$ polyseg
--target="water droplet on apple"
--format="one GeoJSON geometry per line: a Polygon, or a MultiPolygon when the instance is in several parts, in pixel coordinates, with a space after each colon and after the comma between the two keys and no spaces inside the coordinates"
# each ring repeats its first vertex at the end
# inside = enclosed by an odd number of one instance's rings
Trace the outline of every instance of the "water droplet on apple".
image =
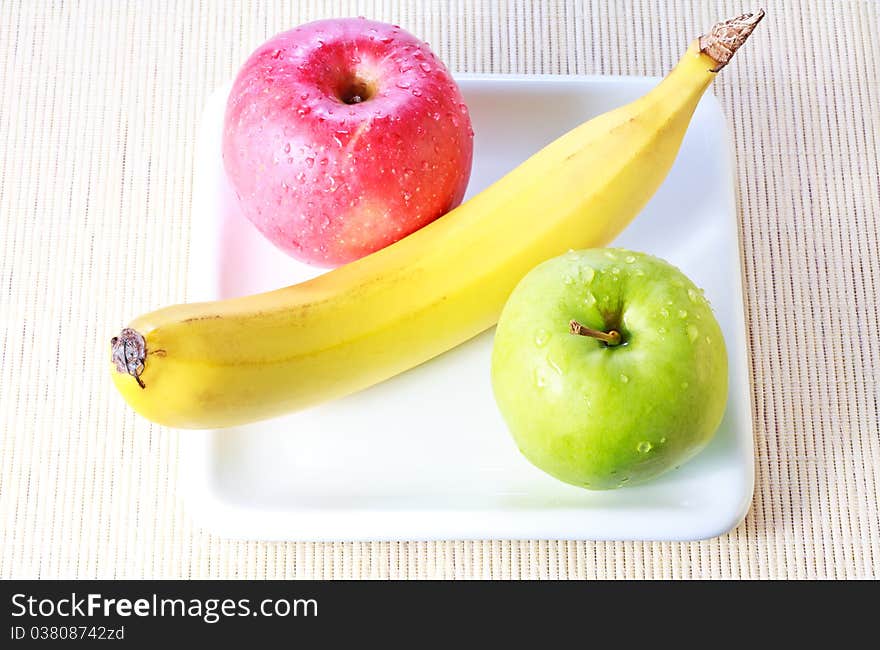
{"type": "Polygon", "coordinates": [[[683,319],[687,317],[688,313],[686,310],[679,310],[678,313],[679,318],[683,319]]]}
{"type": "Polygon", "coordinates": [[[560,366],[548,355],[546,360],[548,364],[551,368],[556,374],[562,376],[563,372],[560,366]]]}
{"type": "Polygon", "coordinates": [[[617,256],[611,251],[607,249],[604,253],[605,257],[612,260],[617,260],[617,256]]]}
{"type": "Polygon", "coordinates": [[[305,160],[307,167],[312,168],[314,165],[314,158],[308,156],[305,160]]]}
{"type": "Polygon", "coordinates": [[[636,259],[635,256],[631,255],[629,255],[625,258],[625,262],[629,264],[630,264],[634,263],[636,259]]]}
{"type": "Polygon", "coordinates": [[[667,438],[665,437],[661,437],[660,442],[662,444],[667,442],[667,438]]]}
{"type": "Polygon", "coordinates": [[[668,310],[665,308],[661,308],[659,311],[660,316],[664,318],[668,318],[669,314],[668,310]]]}
{"type": "Polygon", "coordinates": [[[291,146],[289,142],[285,144],[284,148],[284,152],[289,154],[291,150],[291,146]]]}
{"type": "Polygon", "coordinates": [[[683,282],[680,279],[677,278],[673,279],[671,283],[675,286],[680,288],[684,286],[683,282]]]}
{"type": "Polygon", "coordinates": [[[407,89],[411,87],[411,83],[410,82],[405,80],[400,80],[402,81],[398,81],[395,85],[399,88],[403,89],[407,89]]]}
{"type": "Polygon", "coordinates": [[[537,388],[541,389],[545,387],[547,382],[545,376],[539,371],[535,371],[535,384],[537,388]]]}
{"type": "Polygon", "coordinates": [[[657,330],[660,335],[664,335],[667,333],[667,329],[665,327],[661,327],[657,330]]]}
{"type": "Polygon", "coordinates": [[[594,294],[590,293],[588,293],[584,299],[584,303],[588,306],[593,306],[597,302],[594,294]]]}
{"type": "Polygon", "coordinates": [[[619,268],[615,266],[616,267],[612,267],[611,272],[614,275],[618,275],[620,274],[620,270],[619,268]]]}
{"type": "Polygon", "coordinates": [[[638,444],[637,449],[639,453],[647,453],[651,451],[653,447],[652,443],[648,441],[643,441],[638,444]]]}
{"type": "Polygon", "coordinates": [[[564,275],[563,281],[565,285],[569,286],[573,285],[575,281],[574,277],[570,275],[566,275],[565,277],[564,275]]]}
{"type": "Polygon", "coordinates": [[[693,324],[689,324],[686,329],[687,334],[690,341],[693,342],[695,341],[699,334],[698,330],[693,324]]]}
{"type": "Polygon", "coordinates": [[[688,297],[691,302],[697,302],[698,298],[698,294],[694,290],[689,288],[687,292],[688,293],[688,297]]]}
{"type": "Polygon", "coordinates": [[[543,347],[549,341],[550,335],[547,330],[542,328],[537,331],[534,340],[535,344],[539,347],[543,347]]]}
{"type": "Polygon", "coordinates": [[[620,381],[625,384],[629,382],[629,377],[625,374],[620,374],[620,381]]]}
{"type": "Polygon", "coordinates": [[[636,269],[634,272],[635,275],[640,277],[643,276],[644,276],[644,271],[641,269],[636,269]]]}
{"type": "Polygon", "coordinates": [[[431,67],[428,63],[424,62],[418,64],[422,71],[426,73],[431,72],[432,68],[431,67]]]}

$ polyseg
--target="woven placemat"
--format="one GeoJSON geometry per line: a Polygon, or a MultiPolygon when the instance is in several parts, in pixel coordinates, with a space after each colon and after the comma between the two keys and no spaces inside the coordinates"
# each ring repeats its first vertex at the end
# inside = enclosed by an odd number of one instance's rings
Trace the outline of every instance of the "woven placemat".
{"type": "Polygon", "coordinates": [[[107,337],[134,314],[185,299],[194,143],[198,117],[205,99],[266,37],[308,19],[339,15],[363,15],[395,22],[427,40],[455,71],[509,73],[664,74],[691,38],[716,21],[750,8],[738,2],[623,0],[615,2],[263,2],[36,2],[0,2],[0,547],[0,577],[607,577],[877,577],[880,564],[880,335],[880,71],[877,41],[880,10],[875,2],[765,1],[768,17],[714,86],[734,127],[758,478],[753,506],[744,523],[727,535],[700,543],[484,542],[402,543],[268,543],[225,541],[193,527],[176,492],[179,434],[138,419],[116,395],[106,373],[107,337]]]}

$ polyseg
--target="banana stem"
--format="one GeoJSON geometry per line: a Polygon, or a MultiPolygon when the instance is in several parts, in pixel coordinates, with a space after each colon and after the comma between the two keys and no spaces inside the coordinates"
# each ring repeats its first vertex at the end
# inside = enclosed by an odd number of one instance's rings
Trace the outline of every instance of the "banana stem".
{"type": "Polygon", "coordinates": [[[717,67],[713,68],[710,72],[717,72],[727,65],[735,53],[744,43],[757,25],[765,15],[763,8],[756,11],[744,14],[717,24],[711,28],[709,33],[700,37],[699,42],[700,51],[707,55],[717,63],[717,67]]]}
{"type": "Polygon", "coordinates": [[[604,332],[587,327],[583,325],[576,320],[572,319],[569,324],[569,330],[571,334],[592,337],[603,341],[610,346],[615,346],[621,344],[621,333],[614,329],[604,332]]]}

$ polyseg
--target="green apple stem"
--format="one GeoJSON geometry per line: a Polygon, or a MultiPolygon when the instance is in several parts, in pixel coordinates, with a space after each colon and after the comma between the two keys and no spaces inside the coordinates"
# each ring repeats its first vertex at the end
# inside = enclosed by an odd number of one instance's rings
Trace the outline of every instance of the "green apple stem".
{"type": "Polygon", "coordinates": [[[572,319],[569,324],[569,330],[571,334],[592,337],[603,341],[609,346],[615,346],[621,344],[621,334],[616,330],[611,330],[604,332],[587,327],[583,325],[576,320],[572,319]]]}

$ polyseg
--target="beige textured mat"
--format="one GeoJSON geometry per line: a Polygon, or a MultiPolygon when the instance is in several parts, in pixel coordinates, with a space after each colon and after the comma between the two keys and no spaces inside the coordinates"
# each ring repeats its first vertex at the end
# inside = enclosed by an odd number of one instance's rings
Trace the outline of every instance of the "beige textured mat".
{"type": "Polygon", "coordinates": [[[635,577],[878,577],[880,564],[880,167],[880,6],[874,2],[764,2],[769,16],[714,86],[734,127],[757,452],[757,485],[752,511],[743,524],[726,536],[699,543],[484,542],[288,544],[227,541],[194,528],[177,495],[178,434],[137,419],[116,395],[106,374],[107,339],[132,315],[185,298],[193,149],[199,111],[208,96],[264,38],[307,19],[335,15],[363,15],[396,22],[427,40],[454,70],[477,72],[663,74],[690,40],[715,21],[752,7],[736,2],[635,0],[612,2],[275,2],[271,3],[195,2],[0,2],[0,468],[0,577],[635,577]]]}

